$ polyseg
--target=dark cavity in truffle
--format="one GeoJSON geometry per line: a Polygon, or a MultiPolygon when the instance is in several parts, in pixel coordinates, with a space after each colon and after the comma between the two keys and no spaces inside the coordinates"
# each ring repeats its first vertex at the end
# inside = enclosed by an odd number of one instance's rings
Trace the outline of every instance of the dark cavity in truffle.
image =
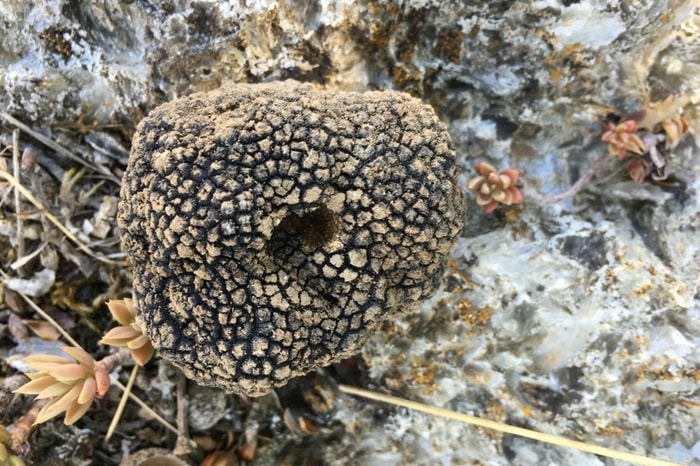
{"type": "MultiPolygon", "coordinates": [[[[305,249],[309,249],[325,245],[335,237],[339,231],[340,223],[337,216],[325,206],[321,206],[316,209],[300,216],[293,212],[289,214],[281,221],[280,226],[285,232],[298,238],[298,240],[305,249]]],[[[279,228],[273,231],[273,238],[279,229],[279,228]]]]}
{"type": "Polygon", "coordinates": [[[290,82],[226,86],[213,92],[196,94],[159,106],[139,125],[123,182],[118,217],[124,245],[134,266],[134,292],[140,322],[162,356],[172,361],[193,380],[240,394],[261,395],[299,375],[355,354],[385,319],[414,310],[438,288],[448,254],[462,226],[464,208],[454,153],[446,130],[430,107],[403,93],[391,91],[361,93],[315,90],[310,86],[290,82]]]}

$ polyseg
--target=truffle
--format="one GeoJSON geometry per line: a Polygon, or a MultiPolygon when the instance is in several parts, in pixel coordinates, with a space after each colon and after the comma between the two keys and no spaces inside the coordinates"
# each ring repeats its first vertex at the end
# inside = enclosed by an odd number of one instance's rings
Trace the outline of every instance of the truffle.
{"type": "Polygon", "coordinates": [[[265,84],[236,84],[174,100],[155,109],[138,127],[123,182],[118,217],[123,243],[133,262],[135,295],[140,323],[159,352],[199,383],[253,396],[261,395],[299,375],[355,354],[384,320],[415,309],[438,288],[448,253],[461,229],[464,207],[455,156],[447,131],[430,107],[403,93],[392,91],[362,93],[314,90],[311,86],[289,81],[265,84]]]}

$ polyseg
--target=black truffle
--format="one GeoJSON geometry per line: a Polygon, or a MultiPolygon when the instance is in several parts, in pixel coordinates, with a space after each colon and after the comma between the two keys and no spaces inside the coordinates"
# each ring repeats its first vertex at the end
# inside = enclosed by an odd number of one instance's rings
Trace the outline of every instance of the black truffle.
{"type": "Polygon", "coordinates": [[[141,324],[162,356],[172,361],[195,381],[239,394],[261,395],[299,375],[354,354],[386,318],[415,309],[437,289],[447,256],[462,226],[464,208],[454,153],[446,130],[430,107],[403,93],[391,91],[361,93],[317,90],[295,82],[229,85],[213,92],[195,94],[160,106],[139,124],[124,179],[118,216],[124,247],[133,260],[135,297],[141,324]]]}

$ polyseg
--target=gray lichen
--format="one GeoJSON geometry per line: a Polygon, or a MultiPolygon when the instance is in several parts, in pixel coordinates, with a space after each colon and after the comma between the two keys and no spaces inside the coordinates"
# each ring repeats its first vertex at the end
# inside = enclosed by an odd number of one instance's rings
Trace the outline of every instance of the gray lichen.
{"type": "Polygon", "coordinates": [[[118,216],[123,242],[134,264],[134,291],[142,323],[158,351],[199,383],[249,395],[262,395],[294,377],[354,354],[386,318],[413,310],[437,289],[447,256],[463,223],[462,191],[457,184],[458,169],[447,131],[429,107],[403,93],[390,91],[361,93],[321,91],[289,81],[281,83],[227,86],[209,93],[200,93],[165,104],[150,114],[139,126],[124,179],[118,216]]]}

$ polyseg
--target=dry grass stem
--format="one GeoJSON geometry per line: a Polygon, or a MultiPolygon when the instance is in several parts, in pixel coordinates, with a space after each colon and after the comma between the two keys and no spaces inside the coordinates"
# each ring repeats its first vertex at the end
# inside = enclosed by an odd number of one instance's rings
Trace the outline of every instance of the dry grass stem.
{"type": "Polygon", "coordinates": [[[19,269],[25,265],[41,253],[42,250],[46,247],[48,243],[43,243],[32,252],[26,255],[18,255],[18,259],[9,266],[13,270],[19,269]]]}
{"type": "MultiPolygon", "coordinates": [[[[29,306],[43,318],[48,322],[55,327],[58,332],[71,344],[76,347],[80,347],[79,343],[68,334],[58,322],[57,322],[34,302],[32,299],[25,294],[19,291],[15,291],[29,306]]],[[[0,275],[5,279],[9,278],[4,270],[0,269],[0,275]]]]}
{"type": "MultiPolygon", "coordinates": [[[[22,209],[21,204],[21,199],[19,191],[15,188],[14,193],[15,209],[17,238],[17,256],[20,261],[25,255],[25,247],[23,231],[23,219],[21,213],[22,209]]],[[[18,129],[14,129],[12,137],[13,143],[13,155],[12,159],[13,165],[13,171],[14,177],[18,180],[20,180],[21,173],[20,164],[19,141],[20,133],[18,129]]],[[[26,276],[21,266],[17,268],[18,275],[22,277],[26,276]]]]}
{"type": "MultiPolygon", "coordinates": [[[[117,408],[114,413],[112,420],[105,436],[106,441],[110,440],[121,418],[125,408],[128,397],[131,395],[134,382],[135,382],[137,373],[140,366],[134,364],[127,385],[124,390],[117,408]]],[[[123,351],[119,350],[128,356],[128,351],[123,351]]]]}
{"type": "Polygon", "coordinates": [[[0,177],[6,180],[28,200],[52,223],[69,239],[82,251],[97,260],[112,265],[119,265],[120,263],[107,258],[94,252],[88,247],[76,236],[56,217],[52,214],[42,205],[40,201],[33,196],[20,182],[15,176],[4,170],[0,169],[0,177]]]}
{"type": "Polygon", "coordinates": [[[615,450],[538,432],[455,412],[392,396],[381,394],[342,384],[337,387],[341,392],[414,410],[433,415],[455,420],[477,426],[558,446],[577,449],[589,453],[645,466],[682,466],[676,463],[649,458],[640,455],[615,450]]]}
{"type": "Polygon", "coordinates": [[[81,165],[105,176],[119,186],[121,185],[121,180],[101,167],[92,164],[82,158],[77,156],[59,144],[47,137],[35,131],[6,112],[0,112],[0,117],[29,135],[33,138],[62,155],[81,165]]]}
{"type": "MultiPolygon", "coordinates": [[[[168,430],[176,435],[178,434],[177,429],[155,411],[133,393],[128,393],[129,399],[136,403],[140,407],[150,416],[168,430]]],[[[116,378],[112,377],[111,380],[111,385],[117,387],[124,392],[128,389],[120,382],[116,378]]],[[[191,442],[196,445],[193,441],[191,442]]]]}
{"type": "Polygon", "coordinates": [[[250,410],[246,419],[244,426],[244,432],[240,442],[239,451],[239,456],[246,461],[251,461],[254,459],[258,444],[258,434],[260,426],[258,421],[262,407],[260,401],[256,398],[252,398],[250,410]]]}
{"type": "MultiPolygon", "coordinates": [[[[30,298],[21,292],[16,292],[36,312],[53,325],[61,334],[66,340],[76,347],[80,347],[77,341],[70,336],[55,320],[44,311],[30,298]]],[[[135,395],[129,392],[129,398],[147,412],[150,416],[164,427],[177,435],[178,430],[135,395]]],[[[110,376],[112,386],[115,386],[122,391],[126,391],[126,387],[114,377],[110,376]]],[[[8,278],[6,273],[0,269],[0,273],[4,278],[8,278]]],[[[116,357],[122,352],[118,352],[113,355],[107,357],[106,359],[112,356],[116,357]]]]}
{"type": "Polygon", "coordinates": [[[189,404],[187,394],[187,380],[182,372],[178,371],[176,376],[177,398],[177,411],[176,420],[178,431],[178,435],[173,453],[177,456],[189,455],[193,451],[192,444],[192,440],[190,440],[188,425],[188,412],[189,404]]]}

